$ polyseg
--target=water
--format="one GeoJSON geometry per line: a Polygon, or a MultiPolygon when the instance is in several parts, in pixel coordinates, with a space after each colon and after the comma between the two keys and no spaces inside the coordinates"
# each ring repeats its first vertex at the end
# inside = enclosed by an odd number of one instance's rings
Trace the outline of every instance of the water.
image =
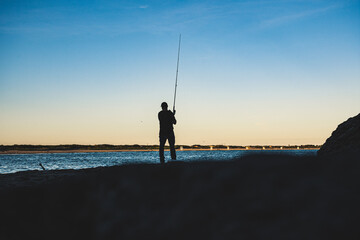
{"type": "MultiPolygon", "coordinates": [[[[148,152],[108,152],[86,153],[50,153],[28,154],[10,154],[0,155],[0,174],[7,174],[21,171],[36,170],[41,170],[40,163],[48,170],[63,169],[78,169],[91,168],[103,166],[110,166],[126,164],[147,163],[159,163],[158,151],[150,151],[148,152]]],[[[230,160],[236,157],[240,157],[250,153],[260,153],[258,154],[271,153],[297,155],[316,155],[317,150],[257,150],[253,151],[239,150],[216,150],[212,151],[177,151],[177,159],[183,161],[216,160],[230,160]]],[[[168,159],[170,158],[170,154],[166,151],[164,156],[168,159]]]]}

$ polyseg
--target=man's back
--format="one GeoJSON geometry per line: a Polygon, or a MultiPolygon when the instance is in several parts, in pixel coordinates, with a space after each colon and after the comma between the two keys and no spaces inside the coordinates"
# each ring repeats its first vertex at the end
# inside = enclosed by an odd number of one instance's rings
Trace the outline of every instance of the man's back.
{"type": "Polygon", "coordinates": [[[173,113],[169,110],[163,110],[158,113],[158,117],[160,124],[160,133],[167,133],[172,131],[173,129],[173,124],[176,124],[176,120],[173,113]]]}

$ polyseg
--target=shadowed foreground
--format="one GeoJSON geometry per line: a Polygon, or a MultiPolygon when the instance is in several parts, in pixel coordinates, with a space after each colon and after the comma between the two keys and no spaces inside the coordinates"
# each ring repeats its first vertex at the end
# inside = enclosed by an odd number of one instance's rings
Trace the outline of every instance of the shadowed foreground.
{"type": "Polygon", "coordinates": [[[350,158],[333,160],[318,159],[314,157],[293,157],[278,155],[258,155],[243,158],[235,161],[215,162],[172,163],[164,165],[132,165],[82,170],[36,171],[0,175],[0,239],[19,239],[25,237],[41,239],[125,239],[145,238],[172,239],[341,239],[359,239],[360,235],[358,224],[360,195],[358,187],[360,183],[359,171],[360,167],[359,161],[350,158]]]}

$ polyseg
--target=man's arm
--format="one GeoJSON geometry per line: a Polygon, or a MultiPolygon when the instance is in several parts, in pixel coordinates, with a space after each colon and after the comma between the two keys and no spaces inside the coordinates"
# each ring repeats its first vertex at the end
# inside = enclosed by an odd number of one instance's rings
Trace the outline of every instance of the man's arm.
{"type": "Polygon", "coordinates": [[[177,122],[173,113],[173,123],[175,126],[177,122]]]}

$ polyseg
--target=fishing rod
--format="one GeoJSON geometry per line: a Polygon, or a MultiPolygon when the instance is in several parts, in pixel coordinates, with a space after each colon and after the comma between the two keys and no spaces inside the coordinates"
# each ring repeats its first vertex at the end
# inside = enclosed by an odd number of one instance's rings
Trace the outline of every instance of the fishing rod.
{"type": "Polygon", "coordinates": [[[181,35],[180,33],[179,38],[178,54],[177,63],[176,75],[175,88],[174,97],[173,108],[173,112],[175,115],[175,103],[176,99],[177,85],[178,75],[179,61],[180,51],[181,39],[181,35]]]}

